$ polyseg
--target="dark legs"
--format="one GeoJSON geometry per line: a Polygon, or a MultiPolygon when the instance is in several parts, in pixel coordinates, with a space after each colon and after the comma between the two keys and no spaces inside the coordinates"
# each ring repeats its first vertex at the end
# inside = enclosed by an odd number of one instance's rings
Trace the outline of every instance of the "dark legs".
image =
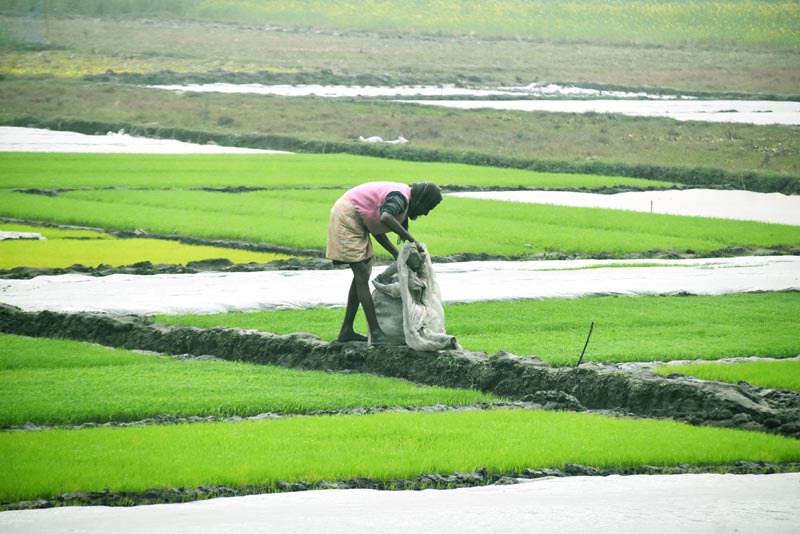
{"type": "Polygon", "coordinates": [[[365,336],[355,333],[354,328],[354,321],[359,305],[363,308],[373,341],[380,340],[383,334],[378,324],[377,316],[369,287],[369,281],[371,273],[371,263],[367,261],[349,264],[353,274],[353,280],[350,286],[344,320],[337,341],[367,341],[365,336]]]}

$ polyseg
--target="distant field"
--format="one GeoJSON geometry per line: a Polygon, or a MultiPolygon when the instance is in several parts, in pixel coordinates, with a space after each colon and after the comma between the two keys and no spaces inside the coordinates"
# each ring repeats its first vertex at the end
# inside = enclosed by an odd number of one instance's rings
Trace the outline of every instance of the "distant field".
{"type": "Polygon", "coordinates": [[[0,269],[11,269],[15,267],[30,267],[63,268],[78,264],[88,267],[96,267],[102,264],[117,267],[148,261],[154,264],[165,264],[184,265],[192,261],[225,258],[234,263],[263,263],[291,257],[287,255],[246,251],[235,249],[184,244],[174,241],[147,239],[117,239],[99,232],[64,230],[33,226],[0,223],[0,230],[41,233],[47,240],[10,240],[0,241],[0,269]]]}
{"type": "MultiPolygon", "coordinates": [[[[465,252],[512,256],[556,251],[617,256],[660,249],[690,250],[706,253],[732,246],[765,247],[800,244],[800,231],[792,226],[586,208],[572,208],[447,197],[432,214],[410,223],[412,233],[429,247],[433,254],[443,256],[465,252]]],[[[324,249],[330,209],[342,190],[277,190],[236,194],[200,191],[156,190],[94,190],[65,192],[54,197],[0,191],[0,216],[122,230],[143,229],[148,232],[220,239],[236,239],[254,242],[267,242],[297,248],[324,249]]]]}
{"type": "MultiPolygon", "coordinates": [[[[800,292],[681,297],[600,297],[564,300],[529,300],[448,305],[445,309],[447,333],[455,335],[464,348],[492,354],[504,350],[520,355],[535,355],[555,365],[569,366],[576,364],[592,321],[595,325],[584,361],[665,361],[685,359],[714,359],[737,356],[790,357],[800,354],[800,341],[796,335],[796,319],[800,314],[800,292]],[[741,319],[743,312],[749,317],[745,322],[741,319]]],[[[335,339],[343,316],[343,309],[310,309],[264,312],[177,316],[171,315],[155,316],[156,321],[208,328],[219,326],[260,330],[283,334],[300,331],[310,332],[327,340],[335,339]]],[[[663,371],[693,373],[695,366],[687,366],[686,371],[664,366],[663,371]]],[[[358,317],[361,331],[367,331],[361,312],[358,317]]],[[[743,368],[739,379],[748,380],[747,368],[743,368]]]]}
{"type": "Polygon", "coordinates": [[[66,425],[90,422],[135,421],[167,414],[181,417],[198,416],[251,416],[266,412],[303,414],[318,410],[334,410],[388,406],[422,406],[440,404],[452,406],[500,400],[494,396],[476,391],[420,386],[402,380],[359,374],[335,374],[225,361],[179,360],[167,357],[158,357],[73,341],[0,335],[0,426],[25,424],[66,425]]]}
{"type": "MultiPolygon", "coordinates": [[[[714,169],[779,177],[800,177],[800,140],[795,127],[693,122],[681,122],[666,118],[627,117],[618,115],[496,111],[492,110],[460,110],[377,101],[214,94],[183,94],[118,84],[106,84],[57,79],[39,80],[10,77],[0,81],[0,123],[24,126],[40,120],[51,129],[69,129],[66,121],[81,121],[85,134],[147,125],[152,136],[172,136],[172,127],[216,135],[218,144],[238,146],[250,136],[283,136],[297,141],[292,147],[264,140],[252,147],[321,151],[327,143],[352,143],[351,151],[361,147],[355,142],[359,136],[377,135],[390,140],[402,135],[411,141],[407,146],[388,149],[393,155],[405,150],[426,150],[439,161],[449,161],[468,153],[476,164],[500,157],[535,162],[538,170],[563,172],[566,163],[583,173],[637,176],[634,165],[675,169],[672,179],[701,178],[714,169]],[[315,143],[304,150],[302,141],[315,143]],[[618,173],[608,170],[619,166],[618,173]]],[[[733,185],[746,186],[735,174],[730,179],[733,185]]],[[[464,172],[474,178],[479,171],[464,172]]],[[[191,134],[183,140],[196,141],[191,134]]],[[[796,85],[800,88],[800,73],[796,85]]]]}
{"type": "Polygon", "coordinates": [[[732,383],[744,381],[756,386],[778,389],[785,389],[800,391],[800,361],[793,360],[789,361],[746,361],[734,363],[715,364],[711,363],[701,363],[673,366],[661,366],[657,368],[657,372],[664,375],[676,373],[692,376],[706,380],[714,380],[732,383]]]}
{"type": "Polygon", "coordinates": [[[310,0],[289,3],[252,5],[236,14],[230,7],[236,3],[217,0],[198,7],[196,12],[221,18],[251,16],[261,20],[299,26],[316,26],[341,28],[461,34],[473,32],[485,36],[520,36],[550,40],[586,40],[611,43],[626,43],[673,44],[690,42],[700,44],[795,46],[800,42],[800,9],[795,2],[757,2],[753,0],[637,2],[614,0],[601,2],[504,0],[488,2],[478,0],[431,2],[418,0],[407,2],[402,10],[398,10],[396,4],[387,0],[370,1],[356,0],[324,4],[310,0]]]}
{"type": "MultiPolygon", "coordinates": [[[[404,9],[397,9],[397,4],[386,0],[346,0],[333,3],[304,0],[285,2],[246,2],[230,0],[209,0],[198,2],[175,0],[168,3],[155,3],[148,0],[87,0],[77,3],[66,0],[51,0],[46,4],[47,14],[96,16],[135,15],[177,16],[256,24],[273,24],[302,28],[315,27],[333,29],[420,33],[427,34],[474,34],[487,37],[525,38],[562,41],[589,41],[614,44],[645,43],[650,45],[683,44],[742,46],[796,46],[800,38],[797,23],[800,18],[800,10],[794,1],[757,2],[752,0],[678,1],[637,1],[615,0],[599,2],[545,0],[533,3],[522,0],[502,0],[490,2],[475,0],[449,0],[434,2],[415,0],[404,2],[404,9]]],[[[5,11],[18,13],[41,12],[41,5],[33,0],[22,0],[5,7],[5,11]]]]}
{"type": "MultiPolygon", "coordinates": [[[[365,85],[432,83],[498,83],[518,85],[539,81],[647,88],[648,92],[662,88],[683,91],[740,92],[775,95],[798,95],[797,43],[788,31],[772,44],[754,45],[745,40],[729,42],[733,25],[699,26],[705,37],[723,34],[727,44],[683,41],[646,46],[646,37],[620,44],[579,35],[580,24],[569,27],[576,30],[572,39],[512,35],[500,38],[484,37],[467,32],[457,37],[445,34],[421,36],[403,28],[376,41],[374,32],[322,31],[308,27],[272,32],[269,27],[247,24],[221,24],[208,20],[176,20],[168,16],[126,17],[77,17],[72,12],[69,17],[21,18],[0,18],[0,49],[4,49],[0,72],[7,75],[47,75],[70,78],[107,73],[196,73],[215,81],[236,81],[236,75],[247,74],[264,83],[339,83],[365,85]],[[46,37],[51,46],[41,47],[41,37],[46,37]],[[713,65],[713,76],[709,76],[709,65],[713,65]]],[[[790,16],[771,26],[760,26],[756,30],[767,32],[793,22],[790,16]]],[[[670,28],[670,38],[680,35],[676,28],[670,28]]],[[[624,32],[613,37],[624,41],[624,32]]],[[[303,11],[300,16],[309,17],[310,11],[303,11]]],[[[680,29],[692,27],[685,22],[680,29]]]]}
{"type": "Polygon", "coordinates": [[[245,187],[277,188],[350,187],[372,180],[410,182],[426,180],[445,185],[450,184],[484,186],[548,188],[590,188],[620,185],[643,187],[669,186],[673,183],[632,178],[575,174],[544,173],[514,169],[457,164],[413,162],[339,154],[245,155],[235,154],[211,155],[100,154],[54,153],[0,153],[0,188],[76,188],[85,187],[158,188],[245,187]]]}

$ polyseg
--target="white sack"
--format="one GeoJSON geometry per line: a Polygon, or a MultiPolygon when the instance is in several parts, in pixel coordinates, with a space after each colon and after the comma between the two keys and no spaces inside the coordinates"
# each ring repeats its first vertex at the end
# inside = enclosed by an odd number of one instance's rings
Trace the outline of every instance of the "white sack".
{"type": "Polygon", "coordinates": [[[400,318],[397,313],[398,307],[402,315],[402,332],[405,344],[415,350],[424,351],[434,351],[448,349],[461,349],[454,336],[446,335],[444,323],[444,314],[439,287],[427,252],[418,252],[416,245],[408,243],[401,250],[393,267],[372,282],[376,289],[372,296],[376,304],[376,313],[382,330],[391,341],[399,340],[399,328],[400,318]]]}

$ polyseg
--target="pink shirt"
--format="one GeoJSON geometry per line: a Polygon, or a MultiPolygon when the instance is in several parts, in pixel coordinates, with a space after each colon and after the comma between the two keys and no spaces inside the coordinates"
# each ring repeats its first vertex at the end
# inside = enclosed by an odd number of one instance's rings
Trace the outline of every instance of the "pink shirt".
{"type": "MultiPolygon", "coordinates": [[[[357,210],[369,232],[376,235],[388,233],[390,229],[380,221],[380,209],[387,196],[393,192],[399,192],[405,196],[406,200],[410,203],[411,193],[411,187],[405,184],[390,182],[370,182],[355,187],[346,192],[346,196],[357,210]]],[[[406,219],[408,210],[408,203],[406,209],[397,219],[401,222],[406,219]]]]}

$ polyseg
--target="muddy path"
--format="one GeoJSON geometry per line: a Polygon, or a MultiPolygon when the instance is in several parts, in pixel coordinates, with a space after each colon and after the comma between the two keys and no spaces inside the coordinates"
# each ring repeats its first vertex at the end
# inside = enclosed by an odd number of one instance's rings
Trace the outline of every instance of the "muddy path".
{"type": "Polygon", "coordinates": [[[313,370],[362,372],[405,379],[421,384],[472,389],[492,393],[510,400],[543,404],[556,399],[558,409],[577,410],[610,410],[626,416],[671,419],[692,424],[760,431],[800,438],[800,393],[756,387],[745,383],[733,384],[698,380],[681,375],[660,376],[647,366],[585,363],[578,367],[554,367],[533,357],[520,357],[503,351],[494,355],[465,351],[418,352],[405,347],[368,347],[363,343],[326,342],[310,334],[277,335],[265,332],[222,328],[205,329],[156,323],[145,317],[85,313],[25,312],[12,306],[0,305],[0,331],[18,335],[65,338],[93,342],[108,346],[175,354],[208,355],[228,360],[313,370]]]}

